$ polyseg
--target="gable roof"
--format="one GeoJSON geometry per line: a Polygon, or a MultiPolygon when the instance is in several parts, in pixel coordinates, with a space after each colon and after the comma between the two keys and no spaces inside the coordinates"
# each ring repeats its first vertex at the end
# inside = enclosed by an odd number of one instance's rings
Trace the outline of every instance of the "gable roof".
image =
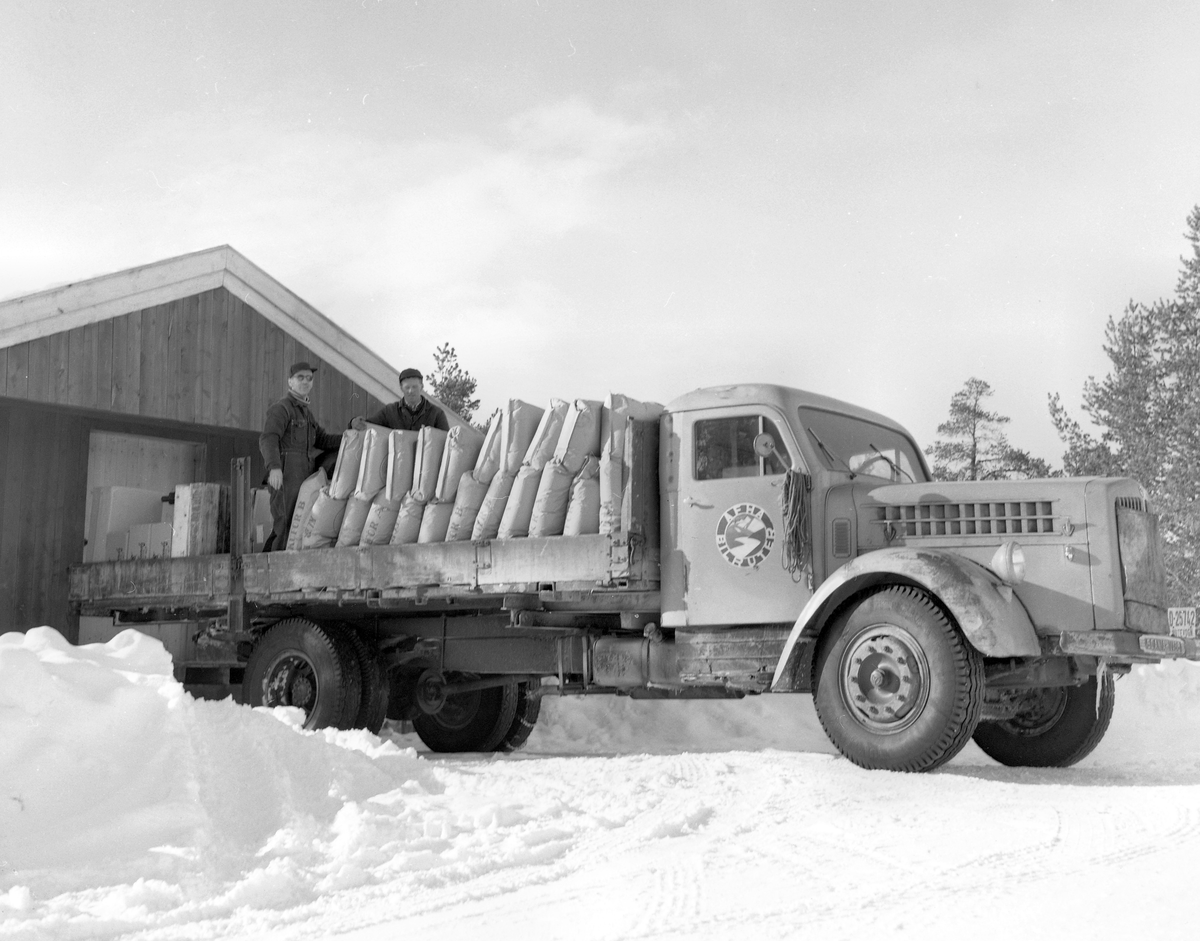
{"type": "MultiPolygon", "coordinates": [[[[0,349],[223,287],[380,401],[396,400],[398,370],[227,244],[0,302],[0,349]]],[[[462,421],[452,411],[446,410],[452,425],[462,421]]]]}

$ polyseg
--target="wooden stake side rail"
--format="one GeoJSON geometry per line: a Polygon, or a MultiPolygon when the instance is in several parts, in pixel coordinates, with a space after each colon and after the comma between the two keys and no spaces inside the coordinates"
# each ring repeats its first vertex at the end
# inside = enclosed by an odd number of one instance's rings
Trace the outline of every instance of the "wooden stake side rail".
{"type": "MultiPolygon", "coordinates": [[[[241,556],[242,577],[246,601],[252,604],[293,603],[338,597],[417,598],[424,596],[536,592],[548,585],[564,591],[592,588],[638,591],[657,590],[659,579],[657,548],[617,536],[593,535],[361,548],[323,549],[241,556]]],[[[223,609],[233,589],[229,555],[96,563],[73,566],[71,573],[71,601],[87,611],[128,609],[140,607],[206,609],[223,609]]]]}

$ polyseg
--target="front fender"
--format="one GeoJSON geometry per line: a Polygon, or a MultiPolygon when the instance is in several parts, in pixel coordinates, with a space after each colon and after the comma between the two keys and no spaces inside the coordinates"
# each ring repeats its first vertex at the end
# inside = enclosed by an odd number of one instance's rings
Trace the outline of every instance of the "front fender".
{"type": "Polygon", "coordinates": [[[892,584],[911,584],[922,588],[946,607],[969,642],[987,657],[1039,656],[1040,646],[1032,623],[1021,601],[985,567],[952,552],[934,549],[897,547],[874,551],[855,558],[829,576],[799,614],[777,665],[771,687],[773,691],[795,688],[793,677],[804,642],[817,636],[831,614],[839,608],[842,602],[867,588],[892,584]]]}

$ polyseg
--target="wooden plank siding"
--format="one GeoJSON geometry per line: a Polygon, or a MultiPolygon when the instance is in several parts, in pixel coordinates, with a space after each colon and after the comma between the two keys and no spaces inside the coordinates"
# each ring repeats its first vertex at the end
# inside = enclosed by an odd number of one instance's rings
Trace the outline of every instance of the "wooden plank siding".
{"type": "Polygon", "coordinates": [[[0,396],[200,425],[259,430],[268,405],[286,393],[287,367],[301,359],[319,367],[312,403],[319,421],[331,432],[344,428],[352,417],[378,408],[380,403],[350,379],[321,360],[314,352],[222,287],[0,350],[0,396]]]}

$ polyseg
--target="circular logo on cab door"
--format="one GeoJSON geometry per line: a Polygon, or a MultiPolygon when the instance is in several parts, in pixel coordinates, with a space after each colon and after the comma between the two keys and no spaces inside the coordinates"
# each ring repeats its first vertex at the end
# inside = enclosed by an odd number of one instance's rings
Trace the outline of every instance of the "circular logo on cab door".
{"type": "Polygon", "coordinates": [[[761,507],[748,503],[740,503],[729,508],[720,518],[716,528],[716,541],[718,549],[727,562],[737,567],[746,568],[756,566],[770,554],[775,540],[775,530],[773,522],[761,507]]]}

